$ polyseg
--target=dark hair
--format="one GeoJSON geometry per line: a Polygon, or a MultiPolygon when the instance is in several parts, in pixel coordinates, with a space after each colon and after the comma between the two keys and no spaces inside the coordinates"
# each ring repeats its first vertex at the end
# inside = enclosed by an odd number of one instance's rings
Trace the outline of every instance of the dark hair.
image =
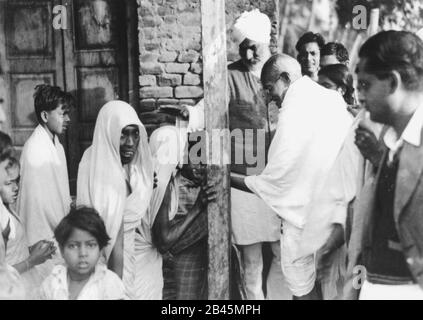
{"type": "Polygon", "coordinates": [[[335,64],[331,65],[328,65],[320,69],[318,73],[319,77],[321,75],[325,76],[335,83],[339,87],[344,88],[345,92],[343,96],[346,103],[351,105],[355,103],[354,95],[354,91],[353,78],[348,69],[344,64],[335,64]]]}
{"type": "Polygon", "coordinates": [[[359,57],[367,59],[364,67],[367,72],[373,74],[380,79],[386,79],[392,71],[396,71],[400,74],[406,90],[420,90],[423,82],[423,41],[416,35],[410,32],[404,31],[395,31],[391,30],[381,32],[371,37],[364,43],[359,52],[359,57]]]}
{"type": "Polygon", "coordinates": [[[5,133],[0,131],[0,162],[2,162],[6,160],[11,157],[13,149],[12,145],[12,141],[10,137],[10,136],[5,133]]]}
{"type": "Polygon", "coordinates": [[[335,55],[338,61],[343,64],[349,61],[349,56],[348,51],[345,47],[345,46],[338,42],[327,42],[321,49],[321,56],[324,56],[335,55]]]}
{"type": "Polygon", "coordinates": [[[295,47],[298,52],[300,52],[303,46],[308,43],[315,42],[319,46],[320,50],[321,50],[325,43],[325,41],[323,37],[320,33],[314,33],[310,31],[311,32],[307,32],[300,37],[295,47]]]}
{"type": "Polygon", "coordinates": [[[110,238],[107,233],[104,223],[102,219],[98,213],[94,208],[86,207],[79,207],[77,208],[72,208],[69,214],[64,217],[56,228],[54,232],[55,237],[60,246],[63,247],[75,228],[86,231],[96,238],[100,248],[101,249],[108,245],[110,238]]]}
{"type": "Polygon", "coordinates": [[[20,163],[19,160],[14,157],[10,156],[12,157],[9,157],[9,162],[6,168],[9,174],[9,170],[13,168],[18,168],[19,171],[20,167],[20,163]]]}
{"type": "Polygon", "coordinates": [[[51,111],[57,108],[62,103],[66,108],[70,108],[74,106],[74,100],[72,95],[63,91],[62,91],[60,87],[43,84],[35,86],[34,101],[35,113],[39,123],[42,123],[41,114],[44,111],[51,111]]]}

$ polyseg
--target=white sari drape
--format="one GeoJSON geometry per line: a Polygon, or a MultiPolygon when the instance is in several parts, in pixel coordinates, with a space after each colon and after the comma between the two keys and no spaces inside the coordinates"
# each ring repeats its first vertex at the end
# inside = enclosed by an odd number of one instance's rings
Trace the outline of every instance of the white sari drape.
{"type": "Polygon", "coordinates": [[[158,181],[157,186],[153,191],[149,207],[146,214],[142,219],[141,225],[138,229],[139,232],[135,234],[136,266],[137,273],[135,278],[137,291],[136,293],[137,299],[162,299],[163,282],[162,267],[162,256],[157,250],[153,243],[151,230],[159,209],[161,205],[167,188],[170,182],[171,190],[171,207],[168,218],[172,219],[177,212],[178,204],[178,189],[172,178],[176,172],[178,164],[181,163],[186,141],[186,130],[177,128],[172,126],[164,126],[155,130],[150,137],[150,146],[154,161],[154,171],[156,172],[158,181]]]}
{"type": "Polygon", "coordinates": [[[136,289],[135,276],[136,268],[135,263],[137,254],[134,242],[136,236],[135,231],[146,214],[153,188],[153,164],[146,131],[133,108],[124,101],[111,101],[104,105],[98,115],[94,132],[93,143],[84,154],[79,167],[77,186],[77,205],[85,205],[94,207],[101,215],[105,223],[107,231],[112,240],[105,249],[106,259],[108,259],[116,241],[120,226],[123,219],[124,235],[124,266],[123,279],[129,298],[134,299],[136,289]],[[120,140],[122,129],[129,125],[135,125],[139,126],[140,140],[137,152],[133,160],[129,165],[129,173],[132,192],[128,197],[127,193],[126,176],[120,157],[120,140]]]}

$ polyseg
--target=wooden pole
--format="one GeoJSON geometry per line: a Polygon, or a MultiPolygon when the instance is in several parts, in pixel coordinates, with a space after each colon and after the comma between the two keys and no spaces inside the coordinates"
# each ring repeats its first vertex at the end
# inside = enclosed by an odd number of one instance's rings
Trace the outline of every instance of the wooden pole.
{"type": "Polygon", "coordinates": [[[209,231],[208,242],[209,249],[208,296],[209,300],[229,300],[230,284],[230,250],[231,246],[230,239],[230,187],[228,155],[230,155],[229,132],[224,130],[229,127],[227,92],[226,28],[225,19],[225,0],[201,0],[202,47],[203,55],[203,76],[206,131],[209,137],[208,148],[209,161],[214,165],[209,167],[207,179],[219,184],[219,192],[217,200],[208,206],[208,227],[209,231]],[[218,142],[214,138],[218,132],[222,148],[212,148],[218,142]]]}

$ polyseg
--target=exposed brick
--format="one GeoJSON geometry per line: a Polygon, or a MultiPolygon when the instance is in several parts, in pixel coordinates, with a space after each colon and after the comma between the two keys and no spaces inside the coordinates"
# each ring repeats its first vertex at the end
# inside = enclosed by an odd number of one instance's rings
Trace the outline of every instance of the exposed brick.
{"type": "Polygon", "coordinates": [[[164,105],[177,105],[179,104],[179,100],[177,99],[160,99],[157,101],[157,105],[159,106],[164,105]]]}
{"type": "Polygon", "coordinates": [[[141,19],[141,22],[144,27],[160,27],[163,21],[162,19],[156,16],[145,16],[145,17],[141,19]]]}
{"type": "Polygon", "coordinates": [[[185,63],[195,63],[198,61],[199,57],[199,53],[196,51],[191,50],[186,52],[181,52],[178,57],[178,62],[185,63]]]}
{"type": "Polygon", "coordinates": [[[144,47],[146,51],[154,51],[159,49],[160,47],[160,43],[158,42],[146,42],[145,44],[144,42],[144,47]]]}
{"type": "Polygon", "coordinates": [[[139,14],[143,17],[153,16],[155,13],[153,8],[151,4],[145,1],[141,1],[141,4],[139,10],[139,14]]]}
{"type": "Polygon", "coordinates": [[[191,40],[184,44],[185,49],[192,50],[200,51],[201,49],[201,41],[197,40],[191,40]]]}
{"type": "Polygon", "coordinates": [[[158,63],[141,63],[140,66],[140,70],[141,74],[162,74],[164,70],[163,69],[163,65],[158,63]]]}
{"type": "Polygon", "coordinates": [[[197,104],[197,101],[193,99],[181,99],[180,101],[179,99],[179,104],[184,105],[192,105],[192,106],[197,104]]]}
{"type": "Polygon", "coordinates": [[[142,86],[156,86],[156,77],[153,75],[141,75],[143,76],[139,76],[139,85],[142,86]]]}
{"type": "Polygon", "coordinates": [[[165,70],[169,73],[183,73],[181,74],[188,72],[190,65],[186,63],[166,63],[165,70]]]}
{"type": "Polygon", "coordinates": [[[184,75],[183,84],[186,85],[199,85],[201,83],[201,79],[199,75],[190,73],[188,73],[184,75]]]}
{"type": "Polygon", "coordinates": [[[170,7],[165,5],[166,6],[160,6],[157,11],[160,16],[174,15],[175,14],[175,10],[174,9],[170,7]]]}
{"type": "Polygon", "coordinates": [[[175,61],[177,57],[177,53],[173,51],[163,51],[158,60],[161,62],[173,62],[175,61]]]}
{"type": "Polygon", "coordinates": [[[140,57],[140,62],[143,63],[152,63],[157,62],[159,55],[155,53],[145,53],[147,54],[142,54],[140,57]]]}
{"type": "Polygon", "coordinates": [[[177,20],[177,17],[173,15],[169,15],[171,16],[165,16],[164,19],[165,24],[170,25],[175,24],[177,20]]]}
{"type": "Polygon", "coordinates": [[[164,43],[164,47],[166,50],[173,51],[173,50],[180,51],[184,49],[184,43],[181,39],[177,38],[178,39],[165,39],[164,43]]]}
{"type": "Polygon", "coordinates": [[[141,120],[143,124],[158,124],[169,123],[174,124],[176,120],[176,117],[168,114],[166,113],[162,113],[158,111],[153,111],[151,112],[144,112],[139,115],[140,119],[141,120]]]}
{"type": "Polygon", "coordinates": [[[154,99],[144,99],[140,101],[140,106],[143,111],[152,111],[156,109],[156,100],[154,99]]]}
{"type": "Polygon", "coordinates": [[[201,63],[194,63],[192,64],[191,65],[189,71],[194,72],[192,73],[200,74],[202,73],[203,67],[201,63]]]}
{"type": "Polygon", "coordinates": [[[197,26],[201,25],[201,16],[198,14],[187,13],[183,13],[178,15],[178,21],[184,26],[197,26]]]}
{"type": "Polygon", "coordinates": [[[158,82],[159,86],[176,86],[182,84],[182,76],[178,74],[163,74],[158,77],[158,82]]]}
{"type": "Polygon", "coordinates": [[[173,88],[171,87],[144,87],[140,89],[140,97],[144,99],[149,98],[164,98],[173,97],[173,88]]]}
{"type": "Polygon", "coordinates": [[[181,86],[175,88],[175,97],[178,98],[198,98],[203,96],[203,90],[201,87],[193,86],[181,86]]]}
{"type": "Polygon", "coordinates": [[[157,33],[156,28],[147,27],[143,27],[142,30],[141,39],[145,41],[146,40],[153,40],[157,38],[157,33]]]}

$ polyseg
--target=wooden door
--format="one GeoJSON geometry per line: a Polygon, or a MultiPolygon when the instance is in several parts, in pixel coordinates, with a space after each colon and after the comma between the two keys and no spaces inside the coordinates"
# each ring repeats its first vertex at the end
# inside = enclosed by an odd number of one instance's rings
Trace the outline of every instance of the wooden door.
{"type": "Polygon", "coordinates": [[[38,84],[44,83],[56,85],[73,94],[77,101],[76,106],[71,115],[72,123],[66,135],[60,138],[66,150],[71,187],[71,193],[75,194],[76,181],[78,165],[83,152],[91,143],[95,121],[99,110],[104,103],[117,98],[127,101],[137,109],[139,104],[138,91],[138,71],[137,4],[135,0],[0,0],[0,98],[4,99],[4,107],[8,118],[4,130],[10,134],[19,153],[28,138],[37,124],[34,110],[33,97],[34,87],[38,84]],[[64,5],[67,24],[65,29],[54,29],[53,24],[55,14],[53,8],[57,5],[64,5]]]}
{"type": "Polygon", "coordinates": [[[60,1],[39,0],[35,1],[21,0],[0,0],[0,91],[0,97],[4,99],[4,106],[7,117],[7,121],[5,125],[5,131],[10,134],[19,154],[24,144],[38,123],[34,111],[33,95],[35,86],[43,83],[64,86],[61,33],[53,28],[52,15],[53,6],[59,4],[60,1]]]}
{"type": "Polygon", "coordinates": [[[75,187],[78,165],[84,150],[91,144],[96,119],[99,109],[107,102],[117,98],[128,101],[129,83],[130,72],[128,66],[128,41],[127,5],[129,1],[101,0],[73,0],[67,1],[70,8],[72,24],[64,32],[65,80],[67,90],[77,98],[77,107],[72,117],[72,122],[68,134],[68,155],[71,192],[75,187]]]}

